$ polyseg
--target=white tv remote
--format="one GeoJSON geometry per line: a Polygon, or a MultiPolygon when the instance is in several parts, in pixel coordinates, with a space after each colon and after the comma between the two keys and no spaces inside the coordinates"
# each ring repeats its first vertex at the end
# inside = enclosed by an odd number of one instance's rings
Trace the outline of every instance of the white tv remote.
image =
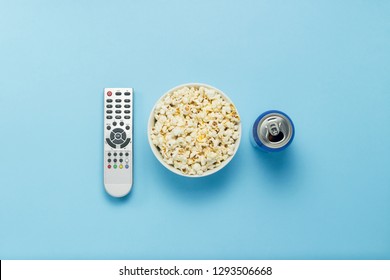
{"type": "Polygon", "coordinates": [[[104,91],[104,183],[106,191],[113,197],[122,197],[128,194],[132,188],[133,178],[133,117],[133,88],[105,88],[104,91]]]}

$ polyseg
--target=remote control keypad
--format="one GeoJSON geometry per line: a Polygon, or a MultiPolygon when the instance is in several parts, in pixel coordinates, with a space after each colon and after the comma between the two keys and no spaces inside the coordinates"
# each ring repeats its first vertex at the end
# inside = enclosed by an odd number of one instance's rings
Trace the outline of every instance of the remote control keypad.
{"type": "Polygon", "coordinates": [[[129,164],[130,160],[129,155],[130,155],[129,151],[125,151],[125,153],[114,154],[114,155],[111,153],[107,153],[107,160],[106,165],[108,169],[126,169],[130,168],[129,164]]]}
{"type": "Polygon", "coordinates": [[[106,141],[109,146],[114,149],[125,149],[131,142],[131,121],[131,99],[128,98],[132,95],[130,91],[123,91],[118,90],[116,91],[107,91],[106,94],[106,133],[106,141]],[[121,110],[123,106],[126,110],[121,110]],[[115,110],[112,109],[115,105],[115,110]],[[115,99],[111,98],[115,96],[115,99]],[[124,104],[122,107],[122,102],[124,104]]]}

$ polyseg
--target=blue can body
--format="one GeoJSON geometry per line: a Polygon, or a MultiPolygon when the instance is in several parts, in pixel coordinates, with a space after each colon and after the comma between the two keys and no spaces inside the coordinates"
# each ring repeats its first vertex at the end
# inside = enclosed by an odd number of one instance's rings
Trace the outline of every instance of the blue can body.
{"type": "Polygon", "coordinates": [[[280,111],[276,110],[270,110],[265,112],[258,116],[252,127],[250,140],[253,146],[267,152],[276,152],[284,150],[290,145],[294,138],[295,134],[295,128],[293,123],[290,117],[284,113],[280,111]],[[290,123],[291,127],[291,136],[288,141],[285,142],[287,143],[283,143],[283,146],[277,148],[273,148],[265,145],[261,140],[259,135],[258,134],[258,127],[260,123],[263,119],[269,115],[271,116],[273,114],[277,114],[283,117],[286,121],[290,123]]]}

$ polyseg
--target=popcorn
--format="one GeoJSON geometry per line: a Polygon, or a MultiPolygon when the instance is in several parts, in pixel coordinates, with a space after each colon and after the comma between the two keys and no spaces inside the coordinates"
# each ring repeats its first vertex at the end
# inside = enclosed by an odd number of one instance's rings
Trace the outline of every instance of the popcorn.
{"type": "Polygon", "coordinates": [[[151,139],[153,144],[157,147],[165,162],[179,170],[184,174],[189,175],[200,175],[221,165],[226,160],[234,154],[239,136],[239,129],[240,119],[234,105],[225,99],[218,91],[200,86],[201,87],[184,87],[170,93],[157,104],[154,112],[155,124],[151,131],[151,139]]]}

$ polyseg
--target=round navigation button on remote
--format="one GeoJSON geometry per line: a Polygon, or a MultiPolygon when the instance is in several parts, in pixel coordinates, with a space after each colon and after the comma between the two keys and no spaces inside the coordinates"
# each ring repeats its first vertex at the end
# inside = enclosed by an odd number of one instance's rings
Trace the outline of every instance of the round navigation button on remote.
{"type": "Polygon", "coordinates": [[[126,130],[129,130],[130,128],[130,126],[126,126],[126,130]]]}
{"type": "Polygon", "coordinates": [[[124,122],[120,122],[120,125],[123,126],[124,124],[124,122]]]}
{"type": "Polygon", "coordinates": [[[111,156],[111,153],[108,153],[108,156],[111,156]]]}
{"type": "Polygon", "coordinates": [[[111,165],[106,166],[108,167],[109,170],[111,167],[111,165]]]}
{"type": "Polygon", "coordinates": [[[107,96],[112,96],[112,92],[110,91],[108,91],[107,94],[107,96]]]}
{"type": "Polygon", "coordinates": [[[113,122],[113,126],[116,126],[118,124],[115,122],[113,122]]]}
{"type": "Polygon", "coordinates": [[[124,130],[120,128],[115,128],[113,131],[113,132],[118,133],[122,133],[124,130]]]}
{"type": "Polygon", "coordinates": [[[116,163],[113,167],[114,167],[115,170],[117,167],[116,163]]]}
{"type": "Polygon", "coordinates": [[[115,134],[116,133],[112,132],[110,134],[110,140],[114,140],[115,138],[115,134]]]}
{"type": "Polygon", "coordinates": [[[123,140],[121,139],[116,139],[112,141],[114,144],[122,144],[123,142],[123,140]]]}
{"type": "Polygon", "coordinates": [[[122,151],[121,153],[119,153],[120,156],[124,156],[123,155],[122,151]]]}
{"type": "Polygon", "coordinates": [[[120,163],[119,168],[122,169],[123,167],[122,163],[121,165],[120,163]]]}
{"type": "Polygon", "coordinates": [[[114,153],[114,156],[117,156],[117,153],[114,153]]]}
{"type": "Polygon", "coordinates": [[[129,165],[124,166],[126,167],[127,170],[129,167],[129,165]]]}
{"type": "Polygon", "coordinates": [[[110,130],[111,128],[111,126],[107,126],[107,130],[110,130]]]}

